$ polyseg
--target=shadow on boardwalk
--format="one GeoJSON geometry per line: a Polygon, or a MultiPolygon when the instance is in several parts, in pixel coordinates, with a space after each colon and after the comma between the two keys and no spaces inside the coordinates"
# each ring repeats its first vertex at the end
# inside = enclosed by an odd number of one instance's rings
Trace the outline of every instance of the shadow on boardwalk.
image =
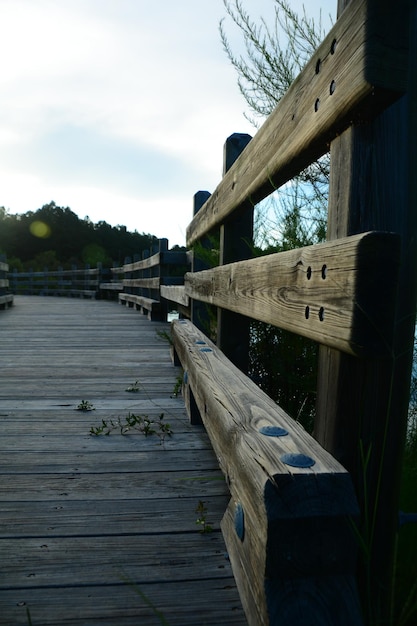
{"type": "Polygon", "coordinates": [[[218,525],[228,502],[228,493],[207,437],[202,428],[189,425],[181,398],[171,397],[179,372],[171,363],[167,343],[156,332],[169,326],[150,322],[137,312],[109,302],[16,296],[14,307],[0,314],[0,564],[0,625],[28,625],[28,608],[33,626],[49,625],[196,625],[246,624],[218,525]],[[90,427],[99,425],[102,419],[125,417],[129,412],[157,418],[162,412],[174,434],[162,444],[157,436],[146,437],[139,432],[106,436],[89,435],[90,427]],[[196,507],[202,499],[214,532],[203,534],[198,531],[196,507]],[[83,399],[93,403],[95,410],[87,413],[74,410],[83,399]],[[139,393],[125,392],[137,380],[139,393]]]}

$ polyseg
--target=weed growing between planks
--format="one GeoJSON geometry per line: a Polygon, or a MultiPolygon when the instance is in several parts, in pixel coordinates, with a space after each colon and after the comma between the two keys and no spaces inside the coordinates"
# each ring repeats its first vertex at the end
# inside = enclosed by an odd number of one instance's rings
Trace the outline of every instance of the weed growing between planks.
{"type": "Polygon", "coordinates": [[[200,526],[200,533],[204,534],[213,532],[213,528],[207,520],[207,509],[204,504],[203,500],[199,500],[198,504],[195,511],[198,515],[196,520],[196,524],[200,526]]]}
{"type": "Polygon", "coordinates": [[[154,604],[151,600],[141,589],[138,584],[132,581],[129,577],[124,574],[121,574],[120,577],[123,581],[131,587],[135,592],[151,610],[158,619],[161,625],[162,626],[169,626],[169,625],[164,615],[154,604]]]}
{"type": "Polygon", "coordinates": [[[137,381],[124,390],[127,392],[134,393],[138,393],[140,390],[139,383],[138,379],[137,381]]]}
{"type": "Polygon", "coordinates": [[[171,397],[177,398],[181,392],[182,387],[184,379],[184,375],[183,373],[177,377],[174,387],[173,392],[171,397]]]}
{"type": "Polygon", "coordinates": [[[171,345],[173,345],[172,337],[170,332],[163,330],[158,330],[156,334],[161,338],[168,342],[171,345]]]}
{"type": "Polygon", "coordinates": [[[173,433],[170,424],[164,421],[164,413],[160,414],[157,420],[150,419],[148,416],[137,415],[129,412],[127,416],[123,419],[119,417],[115,421],[111,419],[107,421],[103,419],[100,426],[90,428],[90,434],[97,436],[104,435],[108,436],[112,431],[119,431],[122,436],[133,430],[135,430],[141,433],[146,437],[153,435],[159,436],[161,446],[164,442],[166,437],[171,437],[173,433]]]}
{"type": "Polygon", "coordinates": [[[95,410],[95,408],[92,403],[87,400],[82,400],[76,408],[76,410],[86,412],[95,410]]]}

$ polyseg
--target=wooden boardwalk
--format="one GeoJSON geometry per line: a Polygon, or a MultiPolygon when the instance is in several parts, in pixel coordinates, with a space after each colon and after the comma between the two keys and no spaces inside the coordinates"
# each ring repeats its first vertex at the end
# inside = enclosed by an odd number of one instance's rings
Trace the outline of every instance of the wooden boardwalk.
{"type": "Polygon", "coordinates": [[[166,329],[168,325],[149,322],[143,315],[113,302],[16,296],[14,307],[0,313],[0,618],[1,626],[84,625],[116,626],[189,625],[246,625],[219,526],[229,496],[207,436],[201,427],[189,426],[181,398],[171,397],[179,372],[171,363],[167,342],[157,334],[157,329],[166,329]],[[145,436],[139,432],[96,437],[88,432],[109,418],[125,417],[128,412],[157,418],[162,412],[174,434],[162,443],[157,435],[145,436]],[[202,534],[198,531],[196,507],[203,500],[213,532],[202,534]],[[96,410],[87,413],[75,410],[83,399],[92,403],[96,410]],[[135,381],[139,381],[139,393],[125,392],[135,381]]]}

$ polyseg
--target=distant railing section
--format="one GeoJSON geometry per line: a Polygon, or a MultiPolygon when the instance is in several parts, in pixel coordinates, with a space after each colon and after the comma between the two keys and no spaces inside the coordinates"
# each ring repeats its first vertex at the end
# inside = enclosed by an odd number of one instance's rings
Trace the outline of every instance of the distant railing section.
{"type": "Polygon", "coordinates": [[[15,269],[9,272],[8,276],[11,291],[17,295],[60,296],[94,298],[98,297],[99,291],[99,287],[103,274],[103,270],[100,265],[96,268],[87,267],[80,269],[74,265],[72,269],[66,270],[59,268],[56,270],[50,270],[47,268],[41,271],[28,271],[22,272],[15,269]]]}
{"type": "Polygon", "coordinates": [[[20,295],[55,296],[117,300],[122,304],[136,309],[147,315],[152,320],[166,320],[169,312],[174,309],[185,314],[189,313],[188,304],[189,300],[184,291],[184,275],[190,267],[190,256],[186,251],[176,250],[168,250],[168,239],[161,239],[151,249],[143,252],[140,259],[138,254],[133,259],[126,257],[124,265],[105,268],[100,264],[95,268],[87,266],[81,269],[75,266],[67,271],[60,267],[56,270],[28,271],[9,270],[5,263],[0,263],[0,304],[6,301],[6,295],[2,293],[9,287],[11,293],[7,295],[8,302],[13,300],[13,294],[20,295]]]}
{"type": "Polygon", "coordinates": [[[120,267],[113,267],[110,271],[112,281],[100,284],[100,290],[104,298],[111,298],[113,293],[117,293],[117,297],[120,303],[138,310],[147,315],[149,319],[166,321],[169,311],[173,308],[187,308],[188,300],[184,293],[184,275],[189,268],[189,257],[186,251],[168,250],[168,239],[160,239],[158,243],[148,251],[144,251],[141,259],[133,259],[127,258],[124,265],[120,267]]]}
{"type": "Polygon", "coordinates": [[[4,309],[13,305],[13,294],[9,290],[9,283],[8,274],[9,266],[5,261],[5,257],[0,257],[0,309],[4,309]]]}
{"type": "Polygon", "coordinates": [[[174,356],[184,369],[183,393],[191,422],[203,421],[232,496],[221,526],[249,626],[319,624],[338,626],[390,623],[391,617],[387,591],[391,587],[398,520],[399,479],[407,412],[414,329],[416,271],[415,186],[406,173],[415,171],[407,160],[416,128],[416,52],[409,55],[414,74],[407,80],[408,26],[417,22],[390,0],[346,0],[338,2],[339,16],[333,28],[252,140],[246,135],[231,135],[225,145],[223,177],[212,194],[203,191],[195,195],[194,216],[186,231],[186,247],[200,250],[219,240],[219,265],[204,268],[203,257],[193,259],[192,271],[185,276],[185,293],[191,301],[191,318],[172,322],[174,356]],[[320,345],[313,438],[249,379],[250,319],[306,337],[320,345]],[[328,212],[328,242],[253,258],[254,206],[329,151],[331,159],[328,212]],[[210,318],[217,313],[216,342],[212,341],[210,318]]]}

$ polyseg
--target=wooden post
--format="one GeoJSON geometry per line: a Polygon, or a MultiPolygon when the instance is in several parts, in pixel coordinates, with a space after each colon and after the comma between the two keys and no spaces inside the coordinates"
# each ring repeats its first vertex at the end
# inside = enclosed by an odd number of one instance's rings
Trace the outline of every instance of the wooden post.
{"type": "MultiPolygon", "coordinates": [[[[145,269],[141,269],[138,273],[132,273],[131,275],[132,279],[134,277],[142,279],[146,279],[150,277],[150,272],[149,268],[145,269]]],[[[149,291],[147,287],[141,287],[134,291],[130,292],[138,294],[144,297],[149,297],[149,291]]],[[[142,251],[142,260],[148,259],[152,254],[152,248],[142,251]]],[[[143,307],[144,306],[140,306],[141,312],[145,315],[145,311],[143,307]]],[[[138,305],[135,306],[138,308],[138,305]]]]}
{"type": "MultiPolygon", "coordinates": [[[[400,477],[406,429],[413,347],[417,275],[417,250],[416,195],[410,184],[412,162],[415,168],[415,120],[411,123],[410,116],[415,115],[416,99],[408,93],[373,121],[349,128],[331,143],[331,170],[328,221],[328,240],[370,230],[391,231],[401,235],[400,283],[393,340],[381,336],[381,341],[391,343],[391,358],[359,360],[331,349],[320,347],[315,435],[319,442],[347,468],[354,481],[362,516],[360,531],[364,549],[361,553],[359,581],[366,619],[370,623],[388,623],[393,575],[393,561],[395,537],[397,531],[400,477]]],[[[385,20],[381,32],[390,34],[397,41],[407,41],[408,10],[397,2],[369,0],[369,14],[385,20]]],[[[348,5],[348,0],[339,0],[339,13],[348,5]]],[[[415,85],[416,76],[410,74],[410,85],[415,85]]]]}
{"type": "Polygon", "coordinates": [[[29,270],[30,275],[29,273],[28,290],[30,295],[34,295],[34,283],[33,270],[32,266],[29,270]]]}
{"type": "Polygon", "coordinates": [[[48,295],[49,285],[49,274],[48,267],[44,265],[43,272],[43,284],[41,290],[41,295],[45,295],[46,296],[48,295]]]}
{"type": "MultiPolygon", "coordinates": [[[[195,326],[201,330],[207,335],[209,335],[210,324],[210,320],[207,308],[205,304],[195,300],[191,300],[191,320],[195,326]]],[[[193,215],[196,215],[197,213],[205,203],[211,194],[207,191],[199,191],[194,195],[193,202],[193,215]]],[[[195,250],[192,256],[191,271],[196,272],[208,269],[208,264],[196,254],[195,250]]],[[[210,243],[206,236],[200,243],[203,248],[210,249],[210,243]]]]}
{"type": "Polygon", "coordinates": [[[156,274],[159,279],[159,286],[157,298],[160,304],[160,321],[167,321],[168,315],[168,301],[161,296],[161,285],[164,284],[165,273],[168,271],[166,266],[163,262],[164,258],[164,254],[168,252],[169,245],[169,241],[167,238],[159,239],[159,250],[160,260],[158,265],[156,268],[156,274]]]}
{"type": "MultiPolygon", "coordinates": [[[[191,320],[196,327],[207,335],[210,335],[210,318],[207,306],[206,304],[193,299],[191,299],[191,320]]],[[[191,425],[202,425],[201,416],[188,381],[188,374],[185,370],[183,378],[183,382],[182,393],[191,425]]],[[[193,216],[197,213],[205,203],[211,194],[207,191],[199,191],[194,195],[193,202],[193,216]]],[[[192,272],[202,271],[209,268],[208,264],[194,252],[192,256],[191,269],[192,272]]],[[[203,248],[209,249],[211,244],[209,240],[206,236],[200,243],[203,248]]]]}
{"type": "MultiPolygon", "coordinates": [[[[125,285],[124,284],[123,291],[128,294],[132,294],[134,290],[130,287],[125,285]]],[[[129,279],[133,278],[133,273],[129,271],[130,272],[124,272],[124,279],[129,279]]],[[[124,265],[129,265],[132,261],[131,257],[125,257],[124,260],[124,265]]],[[[124,305],[128,307],[132,305],[126,300],[127,301],[119,300],[122,305],[124,301],[124,305]]]]}
{"type": "MultiPolygon", "coordinates": [[[[217,344],[227,357],[242,371],[247,373],[249,362],[249,336],[250,324],[249,319],[239,314],[222,309],[218,309],[217,326],[217,344]]],[[[254,207],[250,202],[236,216],[220,226],[220,266],[237,261],[244,260],[253,256],[252,248],[253,244],[253,215],[254,207]]],[[[247,145],[251,139],[250,135],[236,133],[227,138],[224,148],[224,156],[223,175],[228,171],[247,145]]],[[[232,284],[229,289],[234,289],[232,284]]]]}
{"type": "MultiPolygon", "coordinates": [[[[91,286],[91,282],[90,265],[88,262],[84,267],[84,273],[83,290],[85,291],[89,290],[91,286]]],[[[83,296],[84,298],[84,294],[80,294],[83,296]]]]}

